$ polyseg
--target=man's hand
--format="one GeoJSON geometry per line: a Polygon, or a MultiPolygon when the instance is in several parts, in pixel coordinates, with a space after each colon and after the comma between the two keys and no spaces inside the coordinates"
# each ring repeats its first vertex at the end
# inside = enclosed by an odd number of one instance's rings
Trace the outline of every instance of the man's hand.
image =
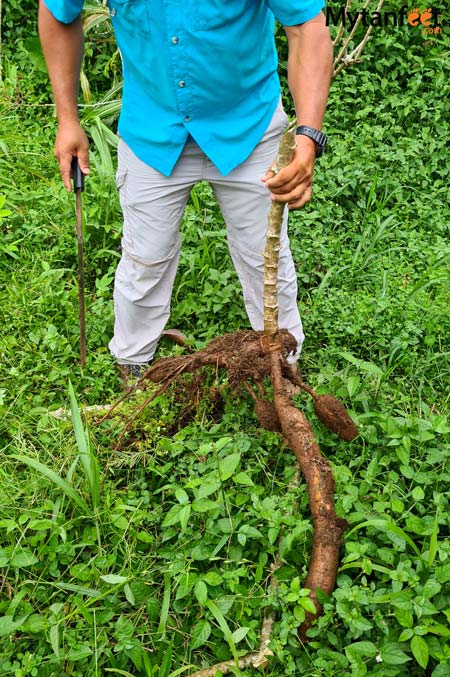
{"type": "Polygon", "coordinates": [[[71,163],[74,156],[78,157],[79,166],[83,174],[89,174],[88,140],[84,131],[77,120],[67,122],[60,121],[56,137],[54,154],[59,164],[61,176],[64,184],[69,193],[71,190],[71,163]]]}
{"type": "Polygon", "coordinates": [[[303,135],[296,136],[296,147],[292,161],[276,175],[270,168],[262,178],[262,180],[271,193],[271,198],[276,201],[288,204],[288,208],[291,210],[302,208],[311,198],[312,194],[312,184],[316,151],[315,141],[303,135]]]}

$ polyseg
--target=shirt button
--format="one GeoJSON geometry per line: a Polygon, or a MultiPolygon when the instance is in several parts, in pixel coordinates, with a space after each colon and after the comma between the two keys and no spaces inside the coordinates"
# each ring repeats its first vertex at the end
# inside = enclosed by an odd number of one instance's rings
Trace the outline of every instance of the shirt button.
{"type": "Polygon", "coordinates": [[[189,115],[186,115],[184,119],[185,122],[189,122],[191,119],[189,115]]]}
{"type": "Polygon", "coordinates": [[[111,11],[111,15],[113,18],[116,14],[116,9],[113,8],[111,11]]]}
{"type": "Polygon", "coordinates": [[[179,39],[177,36],[173,36],[171,42],[172,40],[172,43],[176,45],[177,43],[178,45],[179,39]]]}
{"type": "Polygon", "coordinates": [[[185,81],[181,80],[179,83],[179,87],[182,88],[186,87],[185,86],[185,81]]]}

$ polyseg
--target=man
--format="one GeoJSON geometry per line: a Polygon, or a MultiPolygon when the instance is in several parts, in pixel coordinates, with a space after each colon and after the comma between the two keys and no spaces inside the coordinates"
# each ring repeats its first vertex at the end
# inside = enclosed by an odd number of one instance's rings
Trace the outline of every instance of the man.
{"type": "MultiPolygon", "coordinates": [[[[192,186],[199,180],[209,180],[226,221],[231,256],[243,288],[245,305],[253,330],[263,328],[263,254],[268,211],[272,200],[283,202],[291,209],[302,208],[311,197],[314,162],[324,149],[326,137],[320,132],[328,94],[332,64],[332,46],[322,11],[323,0],[108,0],[110,14],[123,60],[124,86],[120,119],[117,182],[124,219],[122,255],[116,274],[114,294],[115,328],[109,348],[124,372],[135,374],[151,360],[170,313],[170,298],[179,258],[179,224],[192,186]],[[283,24],[289,44],[288,80],[297,115],[296,150],[292,162],[275,176],[269,169],[277,153],[278,140],[288,120],[281,106],[274,36],[274,16],[283,24]]],[[[40,0],[39,31],[55,98],[58,123],[55,151],[64,184],[69,191],[71,158],[76,155],[83,172],[89,173],[88,141],[78,121],[77,100],[83,41],[80,17],[83,0],[40,0]]],[[[279,323],[297,338],[299,354],[304,336],[296,302],[296,277],[288,240],[286,211],[281,240],[279,280],[279,323]]]]}

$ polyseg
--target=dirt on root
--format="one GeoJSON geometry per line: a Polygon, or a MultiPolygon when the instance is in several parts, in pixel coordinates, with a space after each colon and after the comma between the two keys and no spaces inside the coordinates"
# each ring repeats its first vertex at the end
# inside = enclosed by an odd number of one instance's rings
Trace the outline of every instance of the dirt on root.
{"type": "Polygon", "coordinates": [[[296,339],[286,330],[280,330],[276,339],[270,347],[265,342],[263,332],[258,331],[240,331],[224,335],[212,340],[204,349],[189,355],[176,357],[160,358],[146,373],[146,377],[154,382],[161,383],[171,380],[182,373],[192,373],[205,366],[210,365],[217,369],[222,368],[227,371],[230,388],[237,386],[244,381],[262,382],[266,376],[270,376],[271,364],[271,350],[279,348],[283,357],[296,350],[296,339]]]}

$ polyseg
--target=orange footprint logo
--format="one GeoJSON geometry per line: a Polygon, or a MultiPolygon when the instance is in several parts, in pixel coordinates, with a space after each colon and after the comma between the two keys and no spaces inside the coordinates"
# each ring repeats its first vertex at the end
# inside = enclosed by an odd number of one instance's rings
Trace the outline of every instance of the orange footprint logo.
{"type": "Polygon", "coordinates": [[[416,26],[419,25],[421,18],[421,13],[418,8],[416,8],[409,11],[407,17],[408,24],[412,26],[416,26]]]}
{"type": "Polygon", "coordinates": [[[428,9],[421,12],[420,17],[420,21],[422,25],[426,27],[430,26],[432,17],[433,15],[430,7],[428,9]]]}

